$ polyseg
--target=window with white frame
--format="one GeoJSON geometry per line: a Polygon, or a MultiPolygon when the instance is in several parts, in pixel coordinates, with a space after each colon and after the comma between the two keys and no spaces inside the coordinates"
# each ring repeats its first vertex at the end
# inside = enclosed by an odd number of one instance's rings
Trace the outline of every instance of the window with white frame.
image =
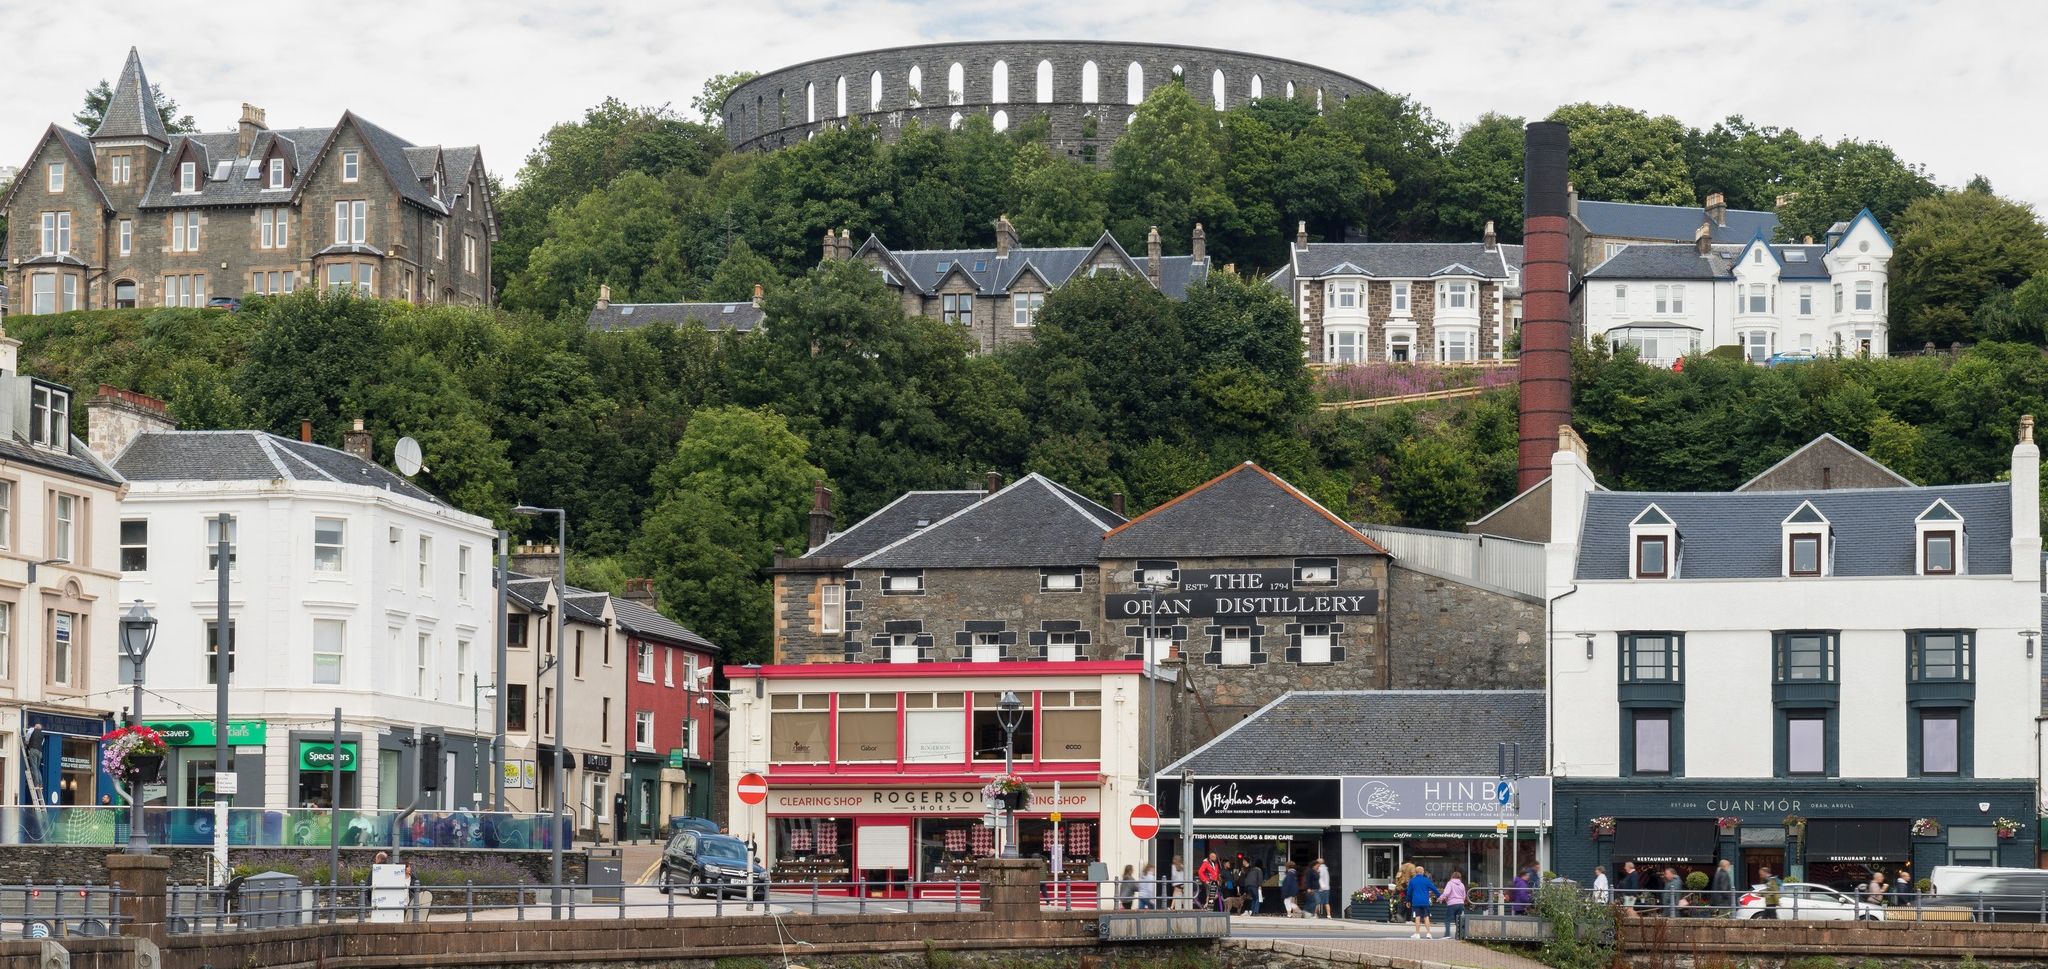
{"type": "Polygon", "coordinates": [[[295,273],[291,271],[270,271],[266,272],[251,272],[251,292],[265,295],[289,293],[295,289],[295,273]]]}
{"type": "Polygon", "coordinates": [[[74,639],[78,616],[73,613],[58,610],[52,614],[51,655],[50,676],[51,682],[58,686],[71,687],[80,685],[76,646],[74,639]]]}
{"type": "Polygon", "coordinates": [[[473,547],[461,544],[458,548],[457,563],[457,575],[458,595],[462,600],[467,601],[471,598],[472,588],[472,569],[473,547]]]}
{"type": "Polygon", "coordinates": [[[57,492],[53,498],[52,544],[50,551],[51,558],[59,562],[84,564],[77,558],[76,537],[80,499],[76,496],[57,492]]]}
{"type": "Polygon", "coordinates": [[[636,675],[641,682],[654,683],[654,646],[646,640],[638,640],[636,647],[636,675]]]}
{"type": "Polygon", "coordinates": [[[1874,284],[1870,281],[1859,281],[1855,284],[1854,299],[1854,309],[1858,311],[1871,311],[1874,307],[1874,284]]]}
{"type": "Polygon", "coordinates": [[[1617,242],[1606,242],[1603,247],[1603,259],[1611,259],[1622,251],[1627,245],[1627,243],[1617,242]]]}
{"type": "Polygon", "coordinates": [[[374,292],[374,266],[370,264],[342,263],[332,263],[327,266],[327,285],[330,290],[340,292],[352,291],[368,296],[374,292]]]}
{"type": "Polygon", "coordinates": [[[200,232],[201,218],[197,211],[172,213],[171,248],[173,252],[198,252],[200,248],[200,232]]]}
{"type": "Polygon", "coordinates": [[[1391,289],[1391,312],[1398,316],[1405,316],[1410,313],[1411,301],[1411,282],[1403,280],[1392,282],[1391,289]]]}
{"type": "Polygon", "coordinates": [[[838,633],[843,630],[844,616],[844,587],[836,582],[820,586],[820,616],[819,629],[821,633],[838,633]]]}
{"type": "Polygon", "coordinates": [[[1050,592],[1070,592],[1079,591],[1082,586],[1082,574],[1079,568],[1041,568],[1041,591],[1050,592]]]}
{"type": "Polygon", "coordinates": [[[65,255],[70,253],[72,241],[72,213],[68,211],[41,212],[41,233],[40,238],[42,255],[65,255]]]}
{"type": "Polygon", "coordinates": [[[30,277],[31,292],[28,312],[34,314],[46,314],[56,312],[56,275],[49,273],[32,273],[30,277]]]}
{"type": "Polygon", "coordinates": [[[189,161],[180,162],[179,171],[179,184],[178,193],[185,194],[197,192],[197,168],[196,163],[189,161]]]}
{"type": "Polygon", "coordinates": [[[1612,313],[1616,315],[1624,315],[1627,311],[1628,289],[1627,284],[1614,284],[1613,289],[1613,300],[1612,313]]]}
{"type": "Polygon", "coordinates": [[[12,603],[0,602],[0,680],[12,677],[12,603]]]}
{"type": "Polygon", "coordinates": [[[1675,524],[1658,506],[1652,504],[1644,509],[1630,524],[1631,552],[1631,575],[1640,579],[1663,579],[1675,576],[1678,539],[1675,524]]]}
{"type": "Polygon", "coordinates": [[[362,200],[342,200],[334,202],[334,244],[364,244],[366,237],[367,202],[362,200]]]}
{"type": "Polygon", "coordinates": [[[1337,581],[1338,562],[1336,558],[1297,558],[1294,563],[1294,581],[1296,586],[1334,586],[1337,581]]]}
{"type": "Polygon", "coordinates": [[[675,660],[678,650],[673,647],[664,647],[663,652],[663,686],[670,687],[675,687],[675,660]]]}
{"type": "Polygon", "coordinates": [[[1178,659],[1178,644],[1174,635],[1174,626],[1145,626],[1141,631],[1141,656],[1146,663],[1156,664],[1178,659]]]}
{"type": "Polygon", "coordinates": [[[465,271],[473,274],[477,272],[478,267],[476,237],[466,233],[463,237],[463,266],[465,271]]]}
{"type": "Polygon", "coordinates": [[[118,224],[118,251],[120,256],[128,256],[132,254],[134,233],[132,219],[121,219],[118,224]]]}
{"type": "Polygon", "coordinates": [[[685,684],[684,689],[693,692],[701,691],[704,687],[701,681],[699,658],[698,654],[685,652],[685,684]]]}
{"type": "Polygon", "coordinates": [[[1365,362],[1367,356],[1366,347],[1367,335],[1364,329],[1353,327],[1327,327],[1325,334],[1326,347],[1324,361],[1328,363],[1341,363],[1348,364],[1365,362]]]}
{"type": "Polygon", "coordinates": [[[699,724],[693,716],[684,722],[683,735],[682,739],[685,757],[693,760],[702,759],[698,750],[698,730],[699,724]]]}
{"type": "Polygon", "coordinates": [[[634,740],[635,750],[644,752],[653,750],[654,740],[654,712],[645,710],[635,712],[634,740]]]}
{"type": "Polygon", "coordinates": [[[1446,281],[1438,283],[1438,307],[1442,310],[1465,311],[1476,307],[1475,285],[1468,281],[1446,281]]]}
{"type": "MultiPolygon", "coordinates": [[[[217,675],[220,641],[218,622],[208,619],[205,623],[205,646],[204,663],[207,685],[218,685],[217,675]]],[[[238,654],[244,644],[237,621],[230,619],[228,626],[227,674],[232,685],[238,654]]]]}
{"type": "Polygon", "coordinates": [[[917,645],[917,634],[898,633],[889,635],[886,645],[887,662],[894,664],[916,664],[920,658],[920,651],[917,645]]]}
{"type": "Polygon", "coordinates": [[[341,619],[314,619],[313,624],[312,651],[312,683],[320,685],[339,685],[342,681],[346,634],[346,623],[341,619]]]}
{"type": "Polygon", "coordinates": [[[1179,572],[1176,561],[1168,560],[1141,560],[1135,564],[1132,575],[1132,582],[1142,588],[1153,586],[1168,587],[1177,585],[1179,581],[1179,572]]]}
{"type": "Polygon", "coordinates": [[[354,150],[343,150],[341,154],[341,182],[356,182],[359,178],[359,152],[354,150]]]}
{"type": "Polygon", "coordinates": [[[1013,325],[1017,327],[1030,327],[1035,326],[1037,316],[1042,309],[1045,298],[1044,293],[1020,293],[1012,296],[1013,325]]]}
{"type": "Polygon", "coordinates": [[[1300,633],[1300,663],[1332,663],[1334,641],[1334,634],[1330,623],[1303,624],[1300,633]]]}
{"type": "Polygon", "coordinates": [[[256,210],[259,229],[259,249],[283,249],[289,246],[289,208],[280,206],[256,210]]]}
{"type": "Polygon", "coordinates": [[[1784,574],[1789,577],[1822,576],[1829,573],[1829,552],[1830,523],[1811,502],[1803,502],[1782,524],[1784,539],[1784,574]]]}
{"type": "Polygon", "coordinates": [[[1745,351],[1746,359],[1754,363],[1765,363],[1774,352],[1775,334],[1769,330],[1757,329],[1741,332],[1738,337],[1745,351]]]}
{"type": "Polygon", "coordinates": [[[1070,631],[1054,631],[1046,633],[1046,657],[1047,661],[1069,662],[1079,660],[1079,633],[1070,631]]]}
{"type": "Polygon", "coordinates": [[[922,570],[885,570],[882,582],[884,595],[922,595],[924,591],[924,579],[922,570]]]}
{"type": "Polygon", "coordinates": [[[1439,362],[1464,362],[1477,360],[1477,333],[1474,329],[1459,327],[1439,327],[1437,331],[1437,353],[1439,362]]]}
{"type": "Polygon", "coordinates": [[[268,159],[268,189],[281,189],[285,187],[285,161],[282,157],[268,159]]]}
{"type": "Polygon", "coordinates": [[[315,517],[313,531],[313,569],[315,573],[337,574],[344,570],[344,561],[346,524],[344,519],[327,517],[315,517]]]}
{"type": "Polygon", "coordinates": [[[418,540],[418,582],[422,593],[429,593],[432,579],[433,539],[428,535],[419,535],[418,540]]]}
{"type": "MultiPolygon", "coordinates": [[[[219,570],[220,543],[222,539],[221,517],[208,517],[205,521],[205,532],[207,571],[211,572],[219,570]]],[[[229,520],[226,535],[229,571],[235,570],[238,550],[238,520],[229,520]]]]}
{"type": "Polygon", "coordinates": [[[1329,290],[1329,304],[1332,308],[1343,309],[1356,309],[1360,306],[1359,287],[1356,283],[1338,283],[1331,286],[1329,290]]]}
{"type": "Polygon", "coordinates": [[[1771,312],[1771,292],[1773,287],[1764,283],[1752,283],[1745,286],[1744,312],[1755,314],[1762,314],[1771,312]]]}
{"type": "Polygon", "coordinates": [[[32,385],[29,430],[30,443],[47,448],[68,449],[70,430],[70,393],[65,389],[35,381],[32,385]]]}
{"type": "Polygon", "coordinates": [[[123,519],[120,524],[120,569],[124,572],[145,572],[148,568],[148,519],[123,519]]]}
{"type": "Polygon", "coordinates": [[[436,259],[446,259],[445,234],[445,225],[439,222],[433,224],[434,254],[436,259]]]}
{"type": "Polygon", "coordinates": [[[978,632],[970,634],[969,653],[968,659],[972,662],[981,663],[990,663],[999,662],[1003,656],[999,632],[978,632]]]}
{"type": "Polygon", "coordinates": [[[1946,501],[1936,500],[1916,518],[1917,556],[1921,575],[1953,575],[1966,573],[1966,538],[1963,519],[1946,501]]]}
{"type": "Polygon", "coordinates": [[[1803,285],[1799,288],[1798,305],[1798,314],[1802,317],[1809,317],[1813,315],[1813,304],[1814,298],[1813,287],[1809,285],[1803,285]]]}
{"type": "Polygon", "coordinates": [[[1250,628],[1245,626],[1224,627],[1221,632],[1221,663],[1226,666],[1250,666],[1252,645],[1250,628]]]}
{"type": "Polygon", "coordinates": [[[65,187],[66,165],[63,161],[54,161],[47,164],[47,190],[51,193],[62,193],[65,187]]]}
{"type": "Polygon", "coordinates": [[[0,479],[0,548],[12,548],[12,521],[14,486],[12,481],[0,479]]]}
{"type": "Polygon", "coordinates": [[[126,185],[132,180],[132,156],[125,154],[116,154],[109,157],[109,175],[111,184],[126,185]]]}
{"type": "Polygon", "coordinates": [[[431,633],[421,632],[416,635],[415,664],[412,696],[424,698],[430,696],[430,681],[432,666],[432,642],[431,633]]]}

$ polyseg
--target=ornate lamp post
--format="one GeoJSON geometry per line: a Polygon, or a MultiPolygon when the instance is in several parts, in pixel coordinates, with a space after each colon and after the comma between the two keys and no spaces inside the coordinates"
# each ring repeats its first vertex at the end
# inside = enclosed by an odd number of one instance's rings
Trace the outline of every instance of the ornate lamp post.
{"type": "MultiPolygon", "coordinates": [[[[141,726],[144,671],[147,658],[152,649],[158,622],[139,599],[120,621],[120,647],[131,668],[133,688],[129,722],[131,726],[141,726]]],[[[127,854],[149,854],[150,850],[144,826],[143,775],[139,770],[130,776],[130,833],[127,854]]]]}
{"type": "MultiPolygon", "coordinates": [[[[1006,691],[1000,697],[997,714],[999,724],[1005,732],[1005,753],[1004,772],[1006,776],[1013,776],[1014,734],[1021,724],[1023,713],[1020,700],[1014,692],[1006,691]]],[[[1005,843],[1000,856],[1006,858],[1019,858],[1015,825],[1015,799],[1007,796],[1003,799],[1005,843]]]]}

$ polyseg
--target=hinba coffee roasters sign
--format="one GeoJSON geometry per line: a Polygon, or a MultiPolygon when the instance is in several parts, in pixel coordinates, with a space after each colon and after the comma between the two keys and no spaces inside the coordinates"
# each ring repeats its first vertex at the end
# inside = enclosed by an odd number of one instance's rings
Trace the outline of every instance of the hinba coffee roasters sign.
{"type": "Polygon", "coordinates": [[[1155,593],[1113,594],[1105,597],[1106,617],[1116,619],[1282,615],[1376,615],[1379,589],[1348,589],[1318,585],[1297,587],[1292,569],[1234,570],[1184,570],[1176,587],[1155,593]]]}

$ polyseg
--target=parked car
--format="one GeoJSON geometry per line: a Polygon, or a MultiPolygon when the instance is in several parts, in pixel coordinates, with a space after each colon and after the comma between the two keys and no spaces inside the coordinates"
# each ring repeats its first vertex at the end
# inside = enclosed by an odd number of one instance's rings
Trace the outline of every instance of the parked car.
{"type": "Polygon", "coordinates": [[[2048,870],[2015,868],[1936,866],[1930,874],[1937,904],[1967,906],[1979,921],[2042,922],[2048,913],[2048,870]]]}
{"type": "Polygon", "coordinates": [[[1791,364],[1810,363],[1817,359],[1817,355],[1813,351],[1793,350],[1776,352],[1768,357],[1765,363],[1767,367],[1774,367],[1791,364]]]}
{"type": "Polygon", "coordinates": [[[205,308],[216,309],[224,309],[230,312],[239,311],[240,303],[239,297],[223,296],[215,296],[208,300],[205,308]]]}
{"type": "Polygon", "coordinates": [[[731,836],[685,829],[675,834],[663,850],[659,887],[663,894],[685,889],[698,898],[714,893],[726,897],[747,897],[751,886],[751,898],[756,901],[765,901],[767,896],[767,874],[764,867],[751,861],[746,844],[731,836]]]}
{"type": "MultiPolygon", "coordinates": [[[[1793,882],[1782,884],[1776,914],[1779,919],[1872,921],[1885,919],[1884,907],[1865,902],[1826,886],[1812,883],[1793,882]]],[[[1764,910],[1764,884],[1758,883],[1739,898],[1736,918],[1746,919],[1755,917],[1764,910]]]]}
{"type": "Polygon", "coordinates": [[[674,816],[669,819],[669,826],[671,835],[687,830],[692,830],[712,834],[722,833],[720,825],[711,819],[685,816],[674,816]]]}

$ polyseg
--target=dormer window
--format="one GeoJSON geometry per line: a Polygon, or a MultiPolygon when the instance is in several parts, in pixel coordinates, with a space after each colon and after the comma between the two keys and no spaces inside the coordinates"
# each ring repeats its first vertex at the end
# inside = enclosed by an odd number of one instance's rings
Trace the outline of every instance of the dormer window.
{"type": "Polygon", "coordinates": [[[285,163],[283,158],[271,158],[268,163],[268,189],[281,189],[285,187],[285,163]]]}
{"type": "Polygon", "coordinates": [[[1675,524],[1659,507],[1653,504],[1643,510],[1631,523],[1631,575],[1640,579],[1664,579],[1674,577],[1676,572],[1675,563],[1678,540],[1675,524]]]}
{"type": "Polygon", "coordinates": [[[180,162],[179,171],[179,184],[178,193],[192,193],[197,191],[196,178],[197,174],[196,163],[190,161],[180,162]]]}
{"type": "Polygon", "coordinates": [[[1334,586],[1337,581],[1337,560],[1333,558],[1304,558],[1295,560],[1294,571],[1294,581],[1297,586],[1334,586]]]}
{"type": "Polygon", "coordinates": [[[1830,523],[1809,500],[1801,504],[1782,524],[1784,543],[1784,574],[1789,577],[1815,577],[1830,574],[1830,523]]]}
{"type": "Polygon", "coordinates": [[[60,450],[68,450],[70,426],[69,421],[70,391],[38,382],[33,385],[29,428],[31,443],[42,447],[60,450]]]}
{"type": "Polygon", "coordinates": [[[1920,514],[1916,520],[1917,555],[1918,573],[1922,575],[1956,575],[1966,573],[1966,534],[1962,517],[1944,500],[1938,499],[1920,514]]]}

